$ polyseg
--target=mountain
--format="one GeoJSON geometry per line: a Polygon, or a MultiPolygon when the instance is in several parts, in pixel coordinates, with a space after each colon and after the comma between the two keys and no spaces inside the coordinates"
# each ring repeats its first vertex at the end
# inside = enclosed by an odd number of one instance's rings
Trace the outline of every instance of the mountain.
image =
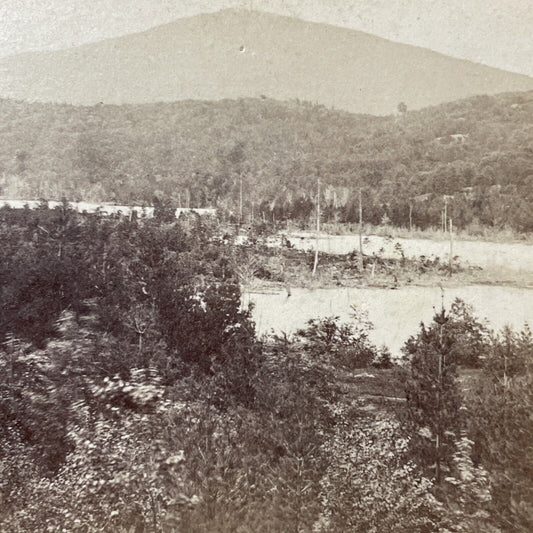
{"type": "Polygon", "coordinates": [[[444,194],[449,197],[449,212],[460,229],[476,221],[484,226],[511,227],[519,231],[533,231],[533,91],[472,98],[388,117],[353,114],[303,102],[279,102],[267,98],[112,106],[114,105],[79,106],[0,100],[0,194],[6,198],[82,200],[95,203],[110,201],[122,204],[152,204],[154,197],[166,199],[178,206],[238,209],[240,178],[243,182],[244,215],[248,217],[253,212],[266,220],[301,219],[312,214],[318,177],[322,184],[324,220],[358,220],[358,189],[364,190],[365,220],[379,223],[385,215],[394,225],[409,225],[411,205],[414,224],[422,228],[439,225],[444,194]]]}
{"type": "Polygon", "coordinates": [[[404,101],[411,110],[476,95],[533,89],[533,78],[450,57],[424,49],[392,42],[362,32],[260,12],[230,9],[183,19],[139,33],[60,51],[26,53],[0,59],[0,96],[25,100],[89,105],[101,102],[108,104],[165,102],[189,99],[216,100],[230,98],[267,96],[279,100],[299,99],[353,112],[376,114],[391,114],[399,103],[404,101]]]}

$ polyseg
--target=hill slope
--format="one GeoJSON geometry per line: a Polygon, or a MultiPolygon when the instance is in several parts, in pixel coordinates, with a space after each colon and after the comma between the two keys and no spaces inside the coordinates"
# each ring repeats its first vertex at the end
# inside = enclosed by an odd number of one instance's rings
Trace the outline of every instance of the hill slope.
{"type": "Polygon", "coordinates": [[[52,104],[31,104],[0,99],[0,194],[9,197],[83,200],[92,202],[113,201],[123,204],[151,202],[155,194],[192,207],[217,206],[235,210],[239,196],[239,176],[243,176],[245,217],[254,212],[278,220],[288,217],[304,219],[312,213],[318,176],[321,180],[325,219],[357,220],[357,193],[361,186],[365,194],[365,218],[377,222],[385,215],[396,225],[409,225],[409,205],[415,203],[413,223],[422,227],[440,224],[443,195],[454,196],[449,205],[456,226],[469,224],[477,217],[483,225],[510,225],[520,230],[533,231],[533,92],[471,98],[393,117],[376,117],[329,110],[323,106],[259,99],[139,105],[82,107],[52,104]]]}
{"type": "Polygon", "coordinates": [[[475,95],[533,89],[533,79],[446,56],[424,49],[392,42],[361,32],[259,12],[225,10],[220,12],[183,19],[145,32],[61,51],[21,54],[0,60],[0,96],[35,101],[95,104],[143,103],[189,99],[210,99],[266,96],[282,100],[297,98],[355,112],[378,114],[391,114],[402,100],[410,110],[475,95]]]}

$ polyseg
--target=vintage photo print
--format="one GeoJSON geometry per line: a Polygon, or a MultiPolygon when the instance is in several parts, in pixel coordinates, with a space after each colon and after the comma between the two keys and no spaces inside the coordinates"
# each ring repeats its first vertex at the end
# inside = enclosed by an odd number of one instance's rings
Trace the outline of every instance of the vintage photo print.
{"type": "Polygon", "coordinates": [[[46,0],[3,0],[0,5],[0,531],[7,533],[460,533],[524,533],[533,531],[533,115],[533,6],[528,0],[46,0]]]}

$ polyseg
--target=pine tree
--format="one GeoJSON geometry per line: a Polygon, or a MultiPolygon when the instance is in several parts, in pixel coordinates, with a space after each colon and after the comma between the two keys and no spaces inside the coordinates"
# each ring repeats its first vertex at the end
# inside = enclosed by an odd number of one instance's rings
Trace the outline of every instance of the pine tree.
{"type": "Polygon", "coordinates": [[[442,479],[443,473],[448,471],[454,451],[454,442],[457,438],[460,427],[459,411],[461,403],[461,398],[457,382],[455,358],[453,354],[455,341],[449,327],[449,317],[444,309],[435,315],[429,327],[422,324],[419,334],[407,341],[404,351],[410,358],[406,381],[407,421],[412,431],[412,450],[421,465],[431,471],[437,483],[442,479]]]}

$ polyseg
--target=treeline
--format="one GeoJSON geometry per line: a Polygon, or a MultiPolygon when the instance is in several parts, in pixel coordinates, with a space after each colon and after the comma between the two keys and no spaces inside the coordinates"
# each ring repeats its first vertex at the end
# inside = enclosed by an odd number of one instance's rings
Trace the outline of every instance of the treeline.
{"type": "Polygon", "coordinates": [[[197,218],[169,222],[163,209],[151,220],[113,220],[73,212],[67,207],[19,211],[0,208],[0,289],[2,300],[0,325],[0,529],[8,533],[63,531],[126,533],[263,531],[267,533],[294,531],[328,533],[384,530],[393,533],[530,531],[533,524],[531,475],[533,380],[533,341],[530,331],[491,333],[462,301],[441,312],[406,343],[404,365],[396,367],[386,349],[379,349],[369,341],[370,322],[360,312],[346,325],[334,317],[313,320],[292,338],[280,336],[257,340],[248,310],[241,310],[237,255],[197,218]]]}
{"type": "Polygon", "coordinates": [[[408,111],[401,105],[399,116],[379,117],[356,115],[299,102],[282,103],[266,99],[211,102],[192,101],[138,106],[104,106],[86,107],[1,101],[0,159],[1,193],[5,197],[108,201],[124,204],[153,204],[154,197],[168,199],[176,206],[215,207],[239,217],[241,183],[244,219],[261,218],[267,221],[293,220],[304,225],[313,217],[319,179],[324,221],[354,222],[358,220],[358,193],[362,190],[365,220],[373,224],[385,222],[404,227],[440,227],[444,202],[455,227],[508,227],[520,232],[533,231],[532,193],[533,189],[533,94],[529,92],[472,98],[417,111],[408,111]]]}

